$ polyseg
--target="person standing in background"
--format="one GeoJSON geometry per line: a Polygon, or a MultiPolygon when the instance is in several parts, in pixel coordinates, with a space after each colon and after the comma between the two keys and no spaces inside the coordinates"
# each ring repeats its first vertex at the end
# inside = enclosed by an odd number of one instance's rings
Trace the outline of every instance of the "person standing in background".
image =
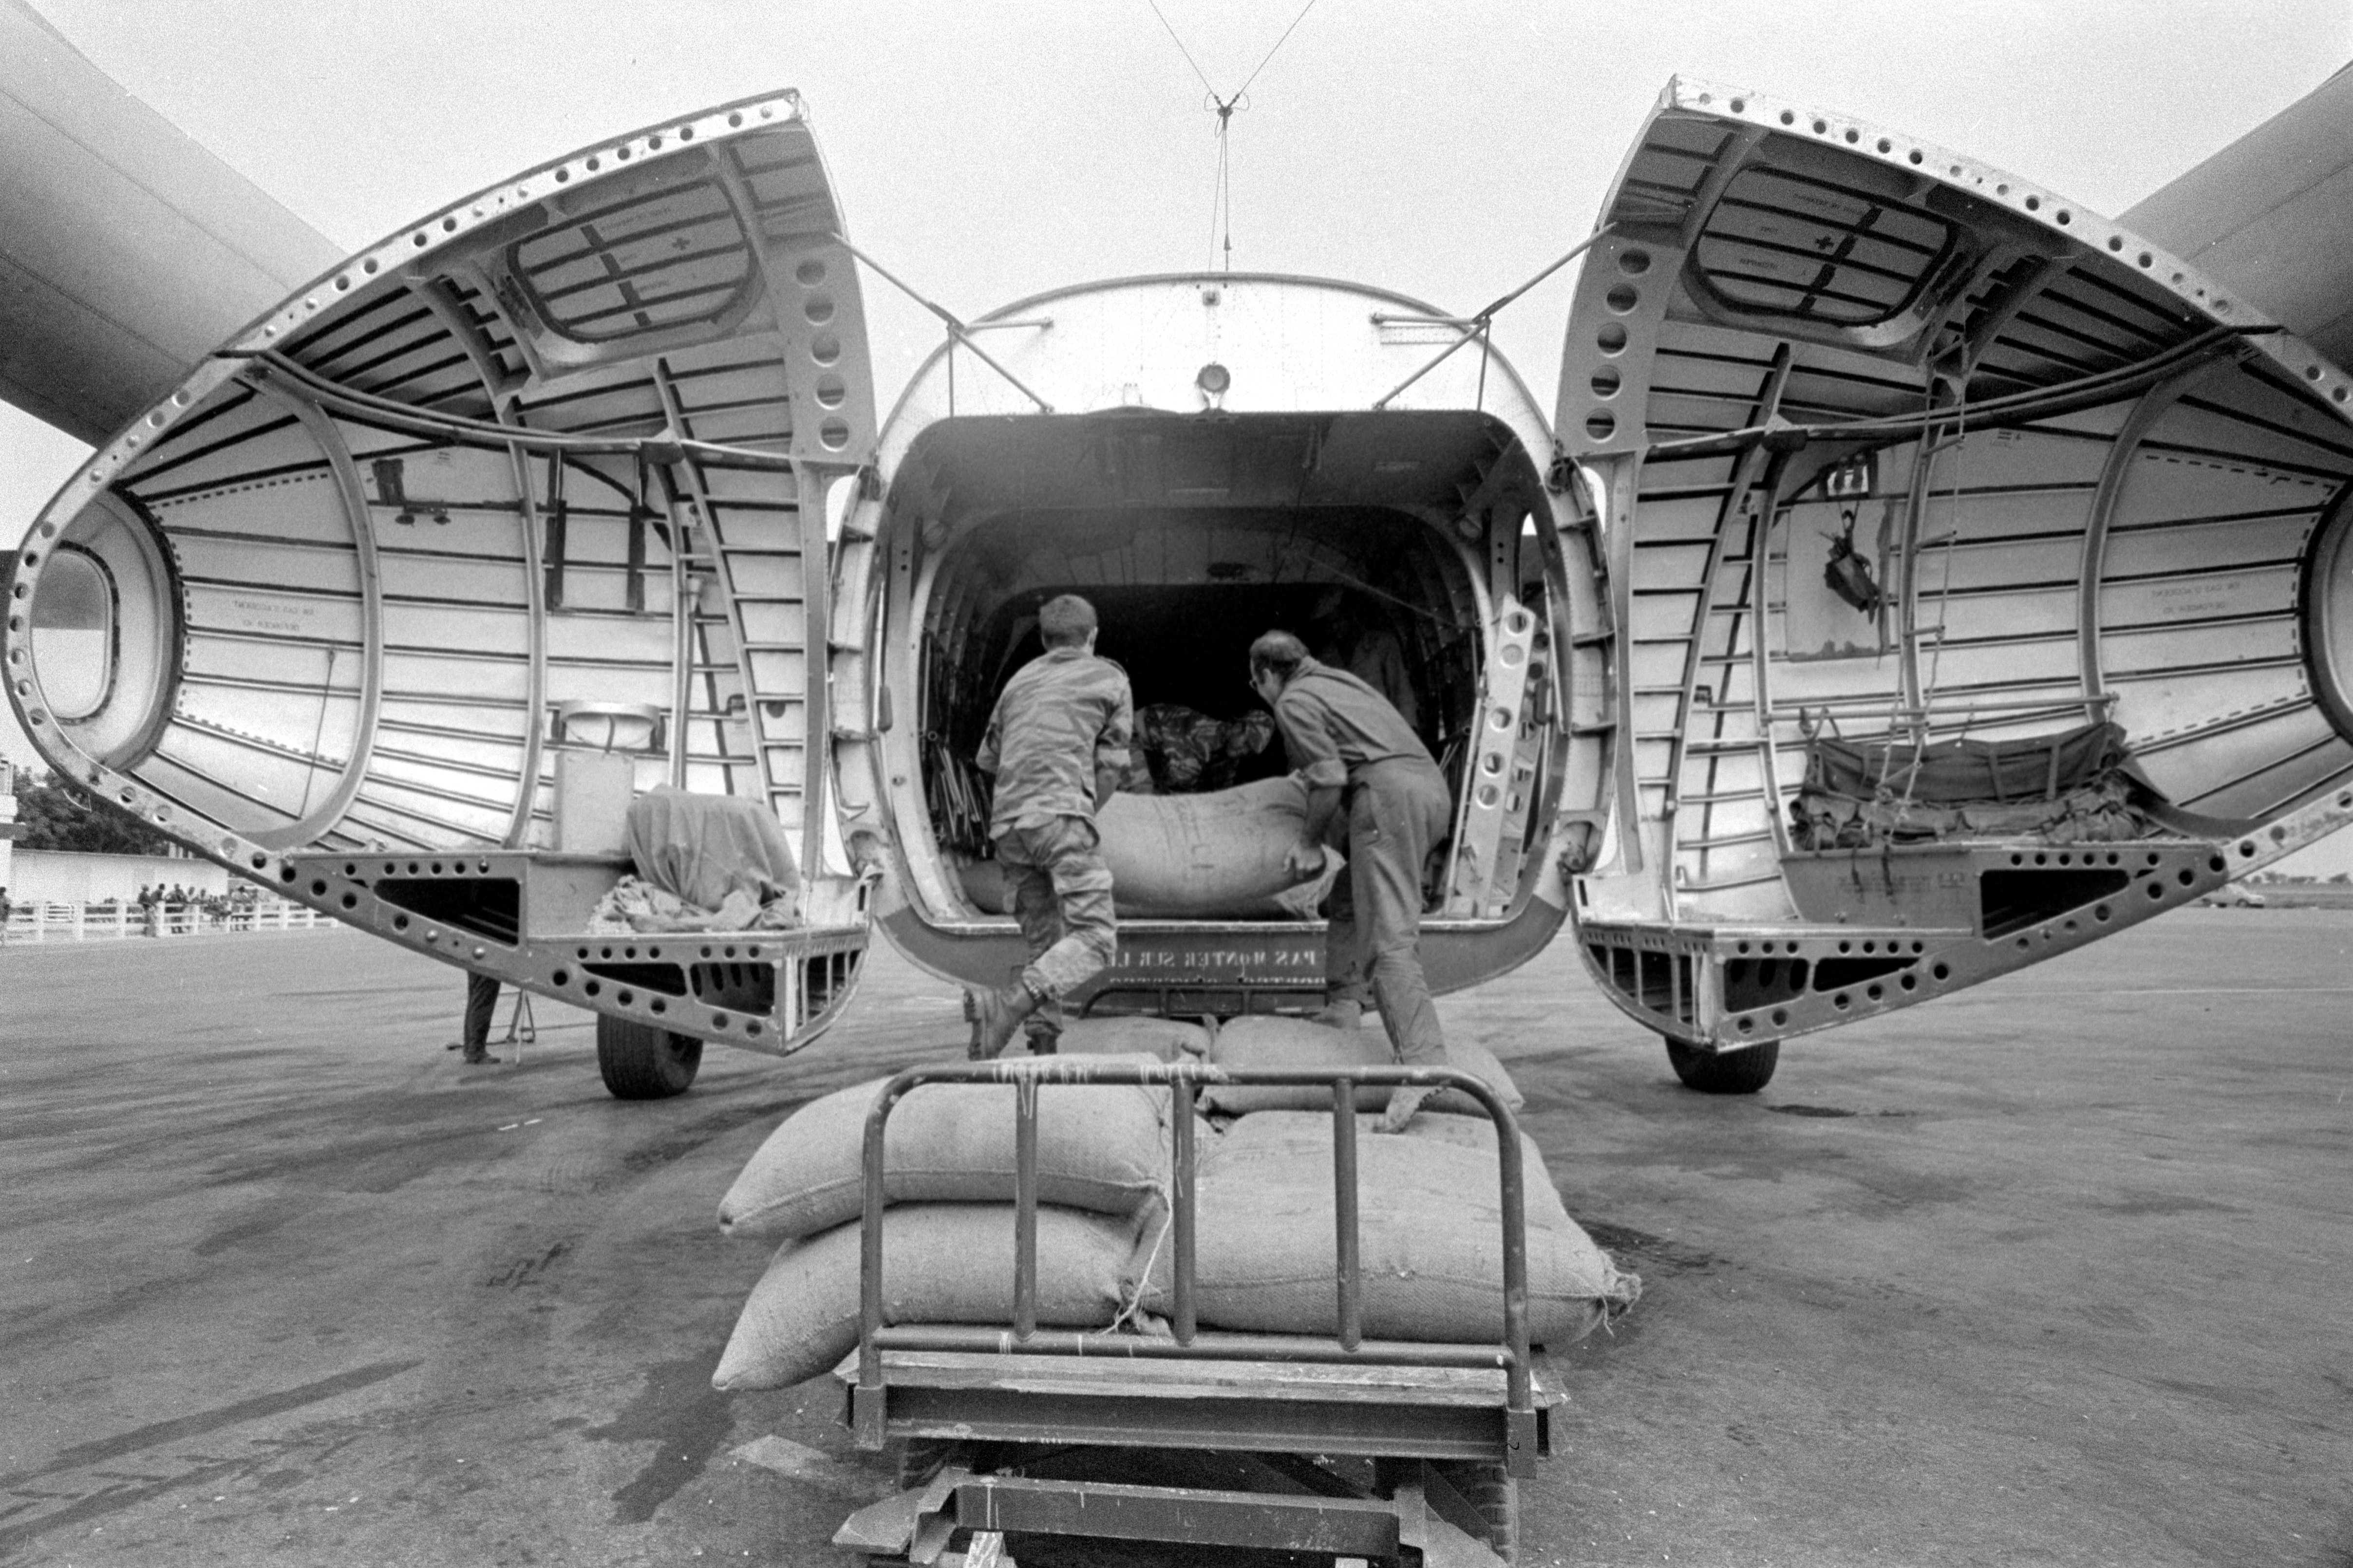
{"type": "Polygon", "coordinates": [[[469,972],[467,983],[467,997],[459,1038],[444,1048],[459,1050],[462,1065],[495,1064],[500,1058],[488,1053],[488,1038],[501,985],[497,977],[469,972]]]}
{"type": "Polygon", "coordinates": [[[1322,664],[1354,675],[1387,700],[1411,731],[1419,735],[1418,700],[1405,662],[1403,647],[1396,632],[1366,617],[1350,605],[1342,589],[1332,587],[1320,595],[1314,613],[1321,637],[1314,656],[1322,664]]]}

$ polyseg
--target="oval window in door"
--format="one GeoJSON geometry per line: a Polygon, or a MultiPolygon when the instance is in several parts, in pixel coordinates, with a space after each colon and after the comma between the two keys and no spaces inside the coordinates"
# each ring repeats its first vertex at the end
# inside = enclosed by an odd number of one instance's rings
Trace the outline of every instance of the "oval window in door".
{"type": "Polygon", "coordinates": [[[2304,565],[2303,596],[2305,657],[2321,704],[2342,735],[2353,738],[2353,497],[2342,494],[2316,531],[2304,565]]]}
{"type": "Polygon", "coordinates": [[[69,721],[88,717],[104,706],[114,681],[118,598],[112,575],[96,556],[74,545],[60,545],[42,574],[31,607],[30,645],[35,669],[49,710],[58,720],[69,721]]]}

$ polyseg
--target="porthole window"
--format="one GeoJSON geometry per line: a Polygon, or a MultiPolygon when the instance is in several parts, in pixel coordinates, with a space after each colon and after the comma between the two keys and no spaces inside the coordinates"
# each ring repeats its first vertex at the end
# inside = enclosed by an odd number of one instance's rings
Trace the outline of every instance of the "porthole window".
{"type": "Polygon", "coordinates": [[[2316,534],[2305,565],[2304,606],[2306,655],[2322,705],[2342,734],[2353,736],[2353,507],[2342,499],[2316,534]]]}
{"type": "Polygon", "coordinates": [[[86,718],[105,705],[115,674],[119,600],[112,575],[97,557],[76,546],[61,544],[47,561],[33,598],[29,642],[35,668],[49,710],[61,721],[86,718]]]}

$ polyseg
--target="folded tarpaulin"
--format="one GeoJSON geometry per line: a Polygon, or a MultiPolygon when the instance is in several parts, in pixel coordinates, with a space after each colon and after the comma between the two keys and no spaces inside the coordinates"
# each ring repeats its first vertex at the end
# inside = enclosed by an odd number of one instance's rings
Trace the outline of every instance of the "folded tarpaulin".
{"type": "Polygon", "coordinates": [[[661,787],[635,798],[625,819],[627,846],[640,879],[702,910],[717,910],[733,892],[743,891],[755,905],[797,899],[802,883],[794,856],[772,811],[752,800],[661,787]]]}
{"type": "Polygon", "coordinates": [[[1807,788],[1860,800],[1894,797],[1925,805],[2002,804],[2057,800],[2101,782],[2126,764],[2129,754],[2123,728],[2111,722],[2094,722],[2054,736],[1994,741],[1961,739],[1917,745],[1908,741],[1885,740],[1852,742],[1818,734],[1808,742],[1807,788]]]}

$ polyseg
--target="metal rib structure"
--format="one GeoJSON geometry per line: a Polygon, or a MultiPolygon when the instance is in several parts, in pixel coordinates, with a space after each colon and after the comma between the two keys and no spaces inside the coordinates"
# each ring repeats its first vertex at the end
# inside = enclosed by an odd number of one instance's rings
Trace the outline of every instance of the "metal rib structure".
{"type": "MultiPolygon", "coordinates": [[[[1047,595],[1080,590],[1105,606],[1104,647],[1134,662],[1137,698],[1231,718],[1250,637],[1345,607],[1393,628],[1396,663],[1457,794],[1452,841],[1432,863],[1424,954],[1440,990],[1475,984],[1535,956],[1567,919],[1596,978],[1702,1088],[1757,1088],[1781,1037],[1940,995],[2173,909],[2353,819],[2353,441],[2345,375],[2220,284],[2057,194],[1898,134],[1734,89],[1673,82],[1628,158],[1579,276],[1553,428],[1471,320],[1347,283],[1219,274],[1082,284],[962,325],[877,429],[853,252],[796,97],[753,100],[635,133],[524,174],[385,238],[275,310],[109,444],[41,517],[16,564],[0,648],[11,701],[54,766],[205,854],[389,939],[644,1027],[779,1050],[809,1039],[843,1005],[867,937],[864,885],[844,877],[807,927],[732,938],[587,937],[587,911],[627,867],[598,812],[662,783],[762,803],[815,876],[887,867],[881,922],[920,963],[973,984],[1000,982],[1021,942],[989,891],[987,793],[969,759],[1047,595]]],[[[1131,921],[1120,963],[1074,1002],[1230,1014],[1321,994],[1322,929],[1311,920],[1227,917],[1131,921]]]]}
{"type": "MultiPolygon", "coordinates": [[[[1593,970],[1626,1010],[1671,1037],[1707,1047],[1761,1041],[1932,996],[2155,915],[2341,826],[2353,807],[2353,711],[2344,701],[2343,484],[2353,465],[2344,374],[2187,266],[2052,192],[1894,132],[1736,89],[1673,82],[1623,168],[1577,290],[1558,403],[1557,437],[1583,475],[1613,587],[1616,855],[1584,879],[1578,909],[1593,970]],[[2120,726],[2144,832],[1976,830],[1968,819],[1823,847],[1792,816],[1824,739],[1902,762],[1949,740],[2033,744],[2102,721],[2120,726]]],[[[1910,771],[1899,765],[1875,781],[1882,815],[1905,816],[1910,771]]]]}
{"type": "Polygon", "coordinates": [[[445,958],[680,1030],[772,1042],[806,1024],[744,994],[710,1009],[697,963],[742,958],[678,942],[660,959],[569,942],[615,866],[549,872],[568,847],[557,798],[560,754],[617,756],[637,788],[666,783],[772,806],[807,867],[824,865],[826,704],[805,656],[827,622],[822,490],[871,447],[874,421],[857,281],[828,180],[795,97],[785,94],[650,128],[524,174],[386,237],[269,314],[108,445],[37,521],[16,564],[6,651],[9,691],[37,744],[66,774],[224,863],[445,958]],[[104,602],[112,647],[76,658],[77,597],[104,602]],[[638,982],[609,994],[594,974],[617,963],[638,982]]]}

